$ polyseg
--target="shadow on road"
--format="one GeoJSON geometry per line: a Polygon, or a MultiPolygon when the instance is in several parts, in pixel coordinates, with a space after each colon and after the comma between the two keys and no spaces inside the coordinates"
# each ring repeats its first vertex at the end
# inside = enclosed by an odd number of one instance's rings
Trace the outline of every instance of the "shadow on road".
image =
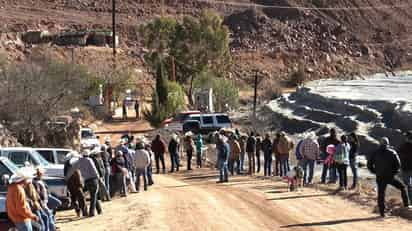
{"type": "Polygon", "coordinates": [[[317,222],[305,223],[288,225],[284,226],[281,226],[281,228],[286,228],[303,227],[322,226],[328,226],[341,224],[348,223],[361,222],[366,221],[370,221],[380,219],[380,217],[378,216],[373,216],[375,217],[361,218],[348,219],[336,220],[329,221],[317,222]]]}
{"type": "Polygon", "coordinates": [[[322,197],[329,196],[332,194],[327,193],[325,194],[318,194],[304,195],[300,195],[284,197],[270,198],[266,200],[281,200],[296,199],[305,198],[322,197]]]}

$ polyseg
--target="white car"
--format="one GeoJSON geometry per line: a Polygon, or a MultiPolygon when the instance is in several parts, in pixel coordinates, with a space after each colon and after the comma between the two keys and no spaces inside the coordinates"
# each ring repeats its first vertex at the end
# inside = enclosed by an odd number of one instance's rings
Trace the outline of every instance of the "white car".
{"type": "Polygon", "coordinates": [[[100,144],[99,137],[96,136],[94,132],[91,128],[81,128],[80,133],[80,143],[82,148],[92,148],[95,146],[100,146],[100,144]]]}
{"type": "Polygon", "coordinates": [[[27,147],[9,147],[0,149],[0,155],[7,158],[12,161],[15,165],[19,167],[30,166],[36,167],[41,166],[45,171],[45,176],[52,177],[64,177],[64,166],[62,165],[51,164],[40,155],[35,149],[27,147]]]}

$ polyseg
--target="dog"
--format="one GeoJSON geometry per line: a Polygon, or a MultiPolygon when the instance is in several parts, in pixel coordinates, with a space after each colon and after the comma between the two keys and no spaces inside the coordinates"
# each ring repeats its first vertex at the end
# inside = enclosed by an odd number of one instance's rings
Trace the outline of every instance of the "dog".
{"type": "Polygon", "coordinates": [[[294,166],[287,174],[284,178],[287,180],[288,184],[288,190],[291,192],[296,190],[303,186],[303,179],[304,173],[302,167],[298,166],[294,166]]]}

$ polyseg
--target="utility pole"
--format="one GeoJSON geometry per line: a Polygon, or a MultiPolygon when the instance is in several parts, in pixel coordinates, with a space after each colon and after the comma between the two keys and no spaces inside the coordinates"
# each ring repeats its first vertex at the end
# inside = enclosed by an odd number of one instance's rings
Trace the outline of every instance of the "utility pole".
{"type": "Polygon", "coordinates": [[[257,118],[256,114],[257,100],[257,96],[258,80],[258,69],[256,69],[255,72],[254,88],[254,92],[253,109],[253,127],[256,128],[256,122],[257,118]]]}
{"type": "Polygon", "coordinates": [[[112,36],[113,55],[114,62],[115,62],[116,52],[116,9],[116,0],[112,0],[112,34],[113,38],[112,36]]]}

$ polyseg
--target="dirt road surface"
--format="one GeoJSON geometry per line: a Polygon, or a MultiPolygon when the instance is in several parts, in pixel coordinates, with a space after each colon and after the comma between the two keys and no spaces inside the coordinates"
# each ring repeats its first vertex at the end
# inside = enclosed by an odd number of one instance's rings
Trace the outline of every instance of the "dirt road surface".
{"type": "Polygon", "coordinates": [[[374,208],[360,206],[340,198],[312,188],[302,190],[298,192],[287,192],[286,184],[280,181],[274,181],[260,177],[238,176],[230,178],[230,183],[224,184],[216,184],[217,171],[209,169],[197,169],[191,172],[182,172],[177,174],[161,175],[155,175],[155,184],[148,191],[130,195],[126,198],[122,198],[103,204],[104,214],[90,219],[78,219],[72,211],[67,211],[57,214],[58,224],[62,231],[78,231],[92,230],[96,231],[111,230],[246,230],[344,230],[412,230],[412,227],[409,222],[400,218],[390,217],[383,220],[370,211],[374,208]]]}

